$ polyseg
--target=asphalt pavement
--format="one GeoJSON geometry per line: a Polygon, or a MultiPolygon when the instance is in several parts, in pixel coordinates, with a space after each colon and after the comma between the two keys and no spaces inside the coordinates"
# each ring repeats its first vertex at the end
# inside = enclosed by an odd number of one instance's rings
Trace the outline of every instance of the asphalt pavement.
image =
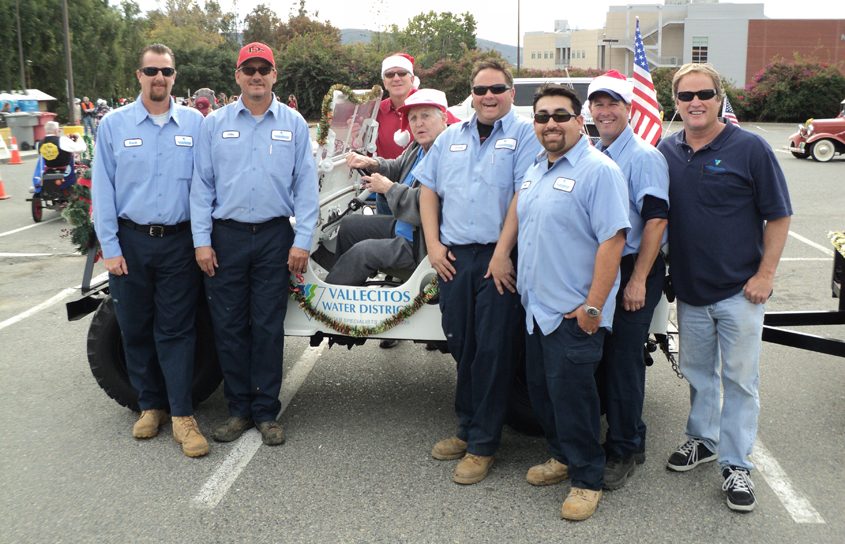
{"type": "MultiPolygon", "coordinates": [[[[475,486],[458,486],[449,479],[454,463],[433,460],[429,454],[433,442],[454,432],[453,404],[455,369],[451,358],[408,342],[384,351],[374,341],[355,348],[309,348],[307,338],[286,338],[282,421],[287,433],[287,444],[277,448],[262,446],[253,430],[233,444],[212,444],[209,456],[197,460],[184,457],[166,425],[156,439],[136,442],[129,433],[136,415],[108,398],[94,381],[87,363],[86,336],[91,317],[68,323],[64,306],[80,283],[84,259],[61,232],[68,227],[55,211],[44,211],[44,223],[34,225],[26,199],[34,161],[28,157],[21,166],[0,165],[9,200],[0,201],[0,542],[549,542],[660,542],[845,543],[845,472],[841,454],[845,439],[845,359],[764,343],[761,373],[761,414],[753,474],[759,505],[751,514],[737,514],[726,508],[717,467],[711,463],[683,475],[665,470],[666,457],[682,442],[689,390],[660,353],[648,372],[645,420],[648,425],[647,459],[624,488],[606,493],[595,516],[579,524],[562,521],[558,514],[568,483],[537,489],[524,481],[527,468],[548,458],[543,440],[506,429],[491,476],[475,486]]],[[[834,310],[838,301],[830,297],[831,251],[827,231],[845,228],[843,185],[845,157],[822,165],[777,151],[790,185],[795,214],[769,310],[834,310]]],[[[197,409],[198,422],[206,434],[226,417],[226,404],[220,389],[197,409]]],[[[743,125],[782,149],[793,125],[743,125]]],[[[806,327],[815,334],[845,338],[845,327],[806,327]]]]}

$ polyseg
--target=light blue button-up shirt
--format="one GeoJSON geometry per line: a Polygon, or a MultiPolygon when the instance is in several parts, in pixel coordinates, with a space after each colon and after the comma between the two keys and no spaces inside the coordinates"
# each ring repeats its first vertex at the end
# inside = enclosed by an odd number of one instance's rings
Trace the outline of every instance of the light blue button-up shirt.
{"type": "MultiPolygon", "coordinates": [[[[620,168],[628,183],[629,203],[629,217],[631,228],[627,235],[623,255],[639,253],[644,223],[641,213],[645,196],[650,195],[668,202],[669,177],[666,160],[658,150],[634,134],[630,126],[626,126],[622,133],[605,149],[601,142],[595,146],[612,158],[620,168]]],[[[661,242],[661,246],[667,242],[668,230],[665,229],[661,242]]]]}
{"type": "Polygon", "coordinates": [[[197,110],[176,105],[171,97],[168,119],[162,127],[154,124],[139,95],[135,102],[111,112],[102,119],[98,129],[92,173],[92,193],[94,225],[105,259],[123,255],[117,237],[118,218],[128,219],[139,224],[153,224],[172,225],[189,220],[190,214],[189,196],[193,170],[193,155],[203,117],[197,110]]]}
{"type": "Polygon", "coordinates": [[[479,138],[476,115],[468,121],[454,124],[441,133],[414,171],[416,178],[424,185],[437,193],[441,201],[440,240],[445,245],[488,244],[497,242],[513,194],[518,191],[526,171],[541,150],[530,122],[518,117],[513,110],[495,122],[491,134],[482,145],[479,138]]]}
{"type": "MultiPolygon", "coordinates": [[[[536,163],[526,173],[517,204],[519,257],[518,261],[517,286],[526,310],[527,332],[532,333],[535,319],[544,335],[552,334],[560,325],[564,314],[571,312],[585,302],[592,283],[597,250],[600,244],[610,239],[621,229],[629,229],[626,183],[621,171],[613,161],[589,145],[585,136],[549,169],[545,152],[539,156],[536,163]]],[[[620,281],[618,271],[613,287],[603,306],[601,326],[611,329],[615,307],[615,297],[620,281]]]]}
{"type": "Polygon", "coordinates": [[[294,246],[310,252],[313,234],[319,211],[318,187],[316,164],[312,154],[308,126],[300,114],[278,102],[274,97],[268,110],[260,121],[256,120],[240,99],[208,115],[203,122],[195,156],[195,168],[191,196],[192,231],[195,247],[211,246],[212,219],[229,219],[245,223],[262,223],[278,217],[296,217],[294,246]]]}

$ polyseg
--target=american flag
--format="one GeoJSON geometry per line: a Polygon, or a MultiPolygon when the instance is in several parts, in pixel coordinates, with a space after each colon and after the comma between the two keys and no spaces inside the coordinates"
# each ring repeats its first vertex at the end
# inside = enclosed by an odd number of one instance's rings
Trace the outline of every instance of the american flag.
{"type": "Polygon", "coordinates": [[[725,95],[723,103],[722,117],[727,121],[737,126],[741,126],[730,103],[727,95],[725,95]]]}
{"type": "Polygon", "coordinates": [[[661,137],[662,126],[659,112],[660,108],[656,98],[656,93],[650,73],[646,57],[639,25],[639,19],[637,17],[635,35],[635,52],[633,69],[634,89],[634,95],[631,107],[632,111],[631,122],[634,132],[647,142],[655,146],[661,137]]]}

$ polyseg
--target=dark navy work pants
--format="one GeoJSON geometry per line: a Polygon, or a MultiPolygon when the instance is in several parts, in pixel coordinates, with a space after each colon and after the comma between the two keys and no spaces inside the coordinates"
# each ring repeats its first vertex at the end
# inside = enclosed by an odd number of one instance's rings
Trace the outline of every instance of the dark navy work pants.
{"type": "Polygon", "coordinates": [[[117,233],[129,274],[120,276],[109,275],[110,290],[121,331],[129,380],[138,393],[138,402],[141,410],[169,408],[172,416],[187,416],[193,414],[192,389],[195,344],[195,316],[200,284],[200,271],[196,263],[190,229],[162,237],[152,237],[148,234],[120,225],[117,233]]]}
{"type": "Polygon", "coordinates": [[[219,265],[213,277],[205,277],[206,290],[224,382],[224,392],[228,402],[230,415],[251,419],[257,422],[276,420],[281,407],[279,396],[283,373],[284,320],[287,307],[289,275],[287,259],[295,235],[287,219],[256,226],[215,221],[212,232],[212,243],[219,265]]]}
{"type": "Polygon", "coordinates": [[[636,453],[645,451],[646,426],[642,419],[645,388],[645,375],[644,348],[654,310],[660,300],[665,276],[665,266],[662,256],[658,256],[647,278],[645,307],[631,313],[623,308],[623,293],[633,271],[635,259],[626,255],[621,264],[621,283],[617,294],[612,333],[606,336],[603,358],[597,373],[600,394],[605,408],[608,425],[605,447],[608,457],[624,459],[636,453]]]}
{"type": "Polygon", "coordinates": [[[457,362],[457,380],[455,406],[458,423],[458,437],[468,442],[468,452],[484,456],[494,455],[499,445],[515,369],[514,359],[518,336],[524,333],[519,318],[522,310],[518,295],[505,291],[504,295],[499,294],[492,279],[484,279],[495,245],[474,245],[449,247],[456,258],[453,264],[457,272],[451,282],[440,281],[440,304],[443,328],[450,352],[457,362]]]}
{"type": "Polygon", "coordinates": [[[594,490],[602,490],[605,456],[600,444],[600,406],[594,373],[601,359],[606,329],[602,328],[592,335],[585,333],[574,318],[563,320],[560,326],[549,335],[544,335],[535,322],[533,333],[526,336],[526,370],[529,395],[533,409],[544,431],[552,456],[568,466],[572,486],[594,490]]]}

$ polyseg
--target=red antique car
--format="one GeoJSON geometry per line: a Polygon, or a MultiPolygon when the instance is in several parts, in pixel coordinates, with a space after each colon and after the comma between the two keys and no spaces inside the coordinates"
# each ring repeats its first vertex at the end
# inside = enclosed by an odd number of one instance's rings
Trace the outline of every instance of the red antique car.
{"type": "Polygon", "coordinates": [[[805,158],[809,156],[820,162],[828,162],[837,154],[845,154],[845,99],[840,104],[840,114],[834,119],[808,119],[805,124],[799,125],[798,132],[790,136],[788,150],[797,158],[805,158]]]}

